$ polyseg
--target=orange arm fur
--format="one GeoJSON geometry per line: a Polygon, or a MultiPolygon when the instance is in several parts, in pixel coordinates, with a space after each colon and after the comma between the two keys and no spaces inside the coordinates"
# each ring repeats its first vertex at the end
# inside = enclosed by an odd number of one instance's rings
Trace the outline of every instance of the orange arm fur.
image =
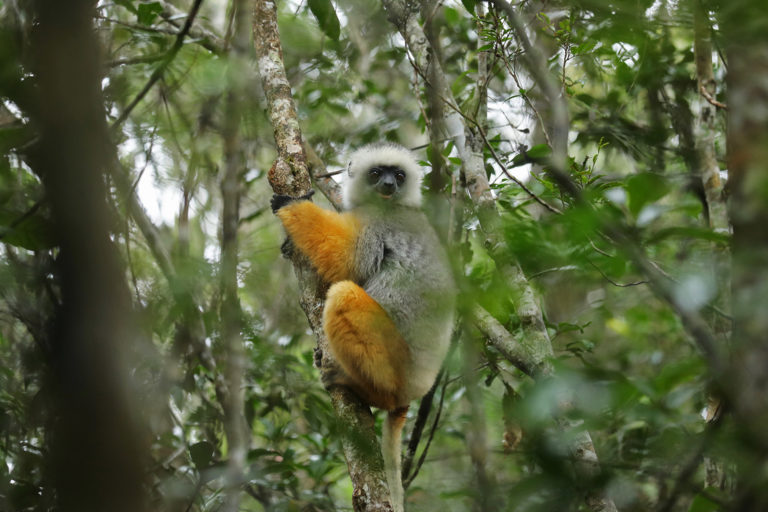
{"type": "Polygon", "coordinates": [[[308,201],[299,201],[287,205],[279,209],[276,214],[281,220],[289,236],[297,248],[308,257],[322,278],[331,283],[352,278],[355,246],[360,228],[359,222],[350,214],[345,213],[341,214],[323,209],[308,201]]]}

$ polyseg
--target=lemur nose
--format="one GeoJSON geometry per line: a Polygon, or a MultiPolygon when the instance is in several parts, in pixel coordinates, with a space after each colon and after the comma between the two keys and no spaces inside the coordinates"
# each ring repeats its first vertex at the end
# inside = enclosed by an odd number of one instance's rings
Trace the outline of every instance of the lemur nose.
{"type": "Polygon", "coordinates": [[[388,174],[384,176],[383,175],[378,185],[379,190],[383,193],[389,194],[393,193],[396,189],[397,185],[395,179],[393,175],[388,174]]]}

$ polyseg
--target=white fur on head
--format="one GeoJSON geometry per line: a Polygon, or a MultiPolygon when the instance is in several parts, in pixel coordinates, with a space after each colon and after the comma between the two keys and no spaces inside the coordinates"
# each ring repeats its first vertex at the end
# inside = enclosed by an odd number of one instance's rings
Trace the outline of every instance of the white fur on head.
{"type": "Polygon", "coordinates": [[[398,192],[398,203],[417,208],[421,207],[421,190],[422,172],[413,153],[406,148],[398,144],[387,142],[367,145],[355,151],[351,156],[348,168],[348,174],[343,183],[343,200],[345,209],[350,209],[360,205],[365,196],[365,191],[369,187],[365,178],[368,170],[377,166],[395,166],[405,171],[406,177],[404,188],[398,192]]]}

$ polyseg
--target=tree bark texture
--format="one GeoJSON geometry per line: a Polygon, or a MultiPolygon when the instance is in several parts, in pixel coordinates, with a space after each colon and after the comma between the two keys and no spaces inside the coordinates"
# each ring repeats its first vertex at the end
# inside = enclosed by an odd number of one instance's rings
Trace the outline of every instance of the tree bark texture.
{"type": "Polygon", "coordinates": [[[694,8],[694,50],[697,78],[697,85],[699,89],[699,112],[696,122],[696,134],[699,174],[704,188],[708,211],[707,215],[711,228],[728,233],[729,226],[720,173],[715,147],[717,108],[708,101],[705,96],[716,97],[716,84],[713,71],[712,57],[713,53],[710,22],[707,13],[698,2],[694,8]]]}
{"type": "MultiPolygon", "coordinates": [[[[712,229],[722,233],[730,233],[730,226],[717,157],[715,141],[717,134],[717,107],[710,102],[708,98],[715,98],[717,86],[714,75],[713,62],[712,29],[708,12],[701,3],[696,2],[693,7],[694,21],[694,52],[699,98],[698,103],[699,109],[695,122],[696,158],[696,172],[703,188],[706,205],[705,215],[709,225],[712,229]]],[[[728,249],[712,244],[713,279],[718,285],[718,297],[716,304],[722,311],[731,312],[730,291],[730,253],[728,249]]],[[[727,487],[729,478],[723,461],[712,457],[706,457],[704,461],[706,469],[706,486],[723,490],[727,487]]],[[[713,314],[710,319],[713,331],[720,345],[726,348],[731,337],[732,326],[731,321],[718,314],[713,314]]],[[[722,404],[721,397],[712,395],[708,398],[706,422],[720,421],[722,404]]]]}
{"type": "MultiPolygon", "coordinates": [[[[254,38],[260,75],[267,100],[268,112],[273,126],[278,153],[277,159],[269,173],[269,181],[275,193],[298,197],[310,191],[310,180],[296,111],[284,67],[277,23],[277,8],[273,0],[256,0],[254,6],[254,38]]],[[[345,430],[342,442],[350,476],[353,484],[353,507],[356,512],[391,511],[379,445],[375,434],[373,417],[369,409],[348,389],[334,385],[329,391],[332,405],[345,430]]],[[[291,254],[292,260],[300,285],[300,304],[318,341],[318,349],[322,355],[320,372],[328,371],[334,364],[322,326],[322,313],[326,288],[304,258],[297,254],[291,254]]]]}
{"type": "Polygon", "coordinates": [[[285,72],[277,22],[277,8],[274,0],[256,0],[254,4],[254,16],[253,35],[256,48],[258,68],[267,100],[269,117],[274,130],[275,139],[278,149],[278,159],[270,170],[268,177],[271,186],[276,193],[297,197],[306,194],[310,189],[310,183],[298,119],[289,83],[285,72]]]}

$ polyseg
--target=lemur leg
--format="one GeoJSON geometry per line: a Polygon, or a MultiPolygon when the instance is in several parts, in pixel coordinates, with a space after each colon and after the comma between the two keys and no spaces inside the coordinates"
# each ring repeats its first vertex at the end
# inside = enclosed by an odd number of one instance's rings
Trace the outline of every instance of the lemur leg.
{"type": "Polygon", "coordinates": [[[349,386],[371,405],[390,411],[404,404],[402,394],[404,389],[405,369],[409,356],[409,347],[384,309],[360,287],[351,281],[342,281],[335,284],[329,289],[324,310],[324,327],[332,353],[343,369],[348,380],[340,382],[349,386]]]}
{"type": "Polygon", "coordinates": [[[308,201],[299,201],[287,205],[279,209],[276,214],[281,220],[289,236],[297,248],[309,258],[321,276],[328,282],[333,282],[352,278],[355,246],[360,228],[359,224],[351,214],[341,214],[323,209],[308,201]]]}

